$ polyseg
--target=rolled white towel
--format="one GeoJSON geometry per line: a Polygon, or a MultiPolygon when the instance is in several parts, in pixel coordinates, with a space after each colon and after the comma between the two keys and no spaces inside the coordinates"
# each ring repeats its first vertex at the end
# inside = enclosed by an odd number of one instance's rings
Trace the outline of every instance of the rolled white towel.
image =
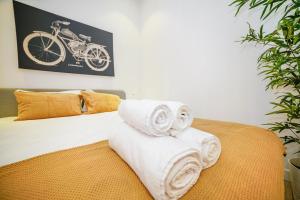
{"type": "Polygon", "coordinates": [[[125,100],[120,103],[119,109],[119,114],[124,121],[128,124],[137,129],[149,135],[158,136],[163,136],[171,134],[168,131],[172,125],[174,117],[169,107],[158,101],[148,100],[125,100]]]}
{"type": "Polygon", "coordinates": [[[193,117],[190,108],[186,105],[180,102],[171,101],[168,101],[164,102],[171,110],[174,116],[174,120],[172,124],[170,131],[169,129],[170,135],[174,136],[176,135],[185,129],[191,126],[191,125],[193,121],[193,117]]]}
{"type": "Polygon", "coordinates": [[[209,133],[196,129],[192,128],[188,128],[176,136],[178,139],[195,148],[200,152],[201,156],[201,161],[203,168],[204,169],[213,166],[218,160],[221,153],[221,144],[219,139],[215,136],[209,133]]]}
{"type": "Polygon", "coordinates": [[[128,126],[124,121],[116,124],[114,133],[109,133],[109,144],[112,149],[131,167],[148,190],[154,198],[158,200],[177,199],[184,195],[196,182],[202,169],[199,156],[197,150],[185,144],[181,141],[171,136],[161,137],[154,137],[141,133],[132,127],[128,126]]]}

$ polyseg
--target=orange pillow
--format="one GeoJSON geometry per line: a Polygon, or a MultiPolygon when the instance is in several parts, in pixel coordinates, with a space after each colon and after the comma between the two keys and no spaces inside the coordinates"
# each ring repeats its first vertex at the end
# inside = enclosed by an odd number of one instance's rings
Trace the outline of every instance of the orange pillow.
{"type": "Polygon", "coordinates": [[[110,94],[103,93],[99,93],[86,91],[81,91],[81,94],[84,100],[85,104],[87,108],[87,113],[91,114],[94,113],[108,112],[115,111],[117,110],[120,103],[120,99],[119,96],[110,94]]]}
{"type": "Polygon", "coordinates": [[[76,115],[81,115],[81,106],[80,95],[73,94],[57,93],[35,92],[19,91],[15,91],[16,100],[18,104],[18,116],[16,120],[26,120],[39,119],[59,117],[69,116],[76,115]]]}

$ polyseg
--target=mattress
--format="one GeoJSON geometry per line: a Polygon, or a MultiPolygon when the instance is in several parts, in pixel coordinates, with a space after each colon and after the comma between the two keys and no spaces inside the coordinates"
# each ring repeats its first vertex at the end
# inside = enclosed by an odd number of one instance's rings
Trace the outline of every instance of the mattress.
{"type": "Polygon", "coordinates": [[[115,119],[119,120],[117,112],[108,112],[103,113],[65,117],[35,120],[15,121],[15,117],[0,118],[0,166],[2,166],[37,156],[48,153],[93,143],[107,139],[107,133],[113,125],[115,119]]]}
{"type": "MultiPolygon", "coordinates": [[[[27,143],[33,145],[40,142],[47,146],[58,141],[60,137],[55,135],[55,130],[63,135],[63,142],[57,147],[48,148],[22,146],[22,148],[14,151],[36,151],[26,156],[16,156],[14,160],[20,159],[20,161],[0,167],[0,199],[110,199],[151,199],[150,194],[127,164],[109,147],[105,137],[105,133],[113,123],[115,114],[110,114],[96,116],[95,123],[104,123],[103,129],[93,130],[84,138],[82,131],[87,129],[73,132],[78,128],[75,122],[80,122],[75,119],[71,124],[77,128],[66,131],[56,128],[50,132],[37,130],[35,134],[30,132],[22,132],[21,140],[42,134],[37,140],[27,143]],[[46,138],[51,138],[51,132],[55,137],[54,141],[42,142],[46,138]],[[71,139],[74,135],[78,139],[71,139]],[[67,145],[62,146],[66,141],[67,145]],[[90,134],[92,139],[88,139],[90,134]]],[[[233,123],[195,119],[193,127],[212,133],[220,138],[222,145],[222,153],[218,162],[212,167],[202,171],[200,178],[191,190],[184,195],[182,199],[229,200],[284,200],[283,165],[283,146],[275,134],[265,129],[233,123]]],[[[5,150],[2,146],[4,142],[0,143],[1,153],[20,146],[19,144],[9,148],[7,143],[5,150]]],[[[1,159],[9,157],[2,155],[1,159]]],[[[18,127],[20,131],[25,127],[18,127]]],[[[1,138],[5,138],[0,131],[1,138]]],[[[20,132],[13,134],[20,136],[20,132]]],[[[52,127],[57,124],[53,122],[52,127]]]]}

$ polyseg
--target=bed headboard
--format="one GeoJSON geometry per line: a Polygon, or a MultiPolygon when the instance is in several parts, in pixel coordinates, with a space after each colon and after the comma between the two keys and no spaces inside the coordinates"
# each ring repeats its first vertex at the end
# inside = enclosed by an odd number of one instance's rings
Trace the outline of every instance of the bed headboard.
{"type": "MultiPolygon", "coordinates": [[[[17,116],[17,104],[16,99],[14,93],[14,91],[21,88],[0,88],[0,118],[2,117],[17,116]]],[[[120,98],[125,99],[126,97],[126,95],[124,91],[120,90],[107,90],[97,89],[93,89],[93,91],[97,92],[101,92],[105,93],[114,94],[120,96],[120,98]]],[[[26,89],[22,88],[24,90],[39,92],[53,92],[58,91],[75,90],[79,90],[77,89],[26,89]]]]}

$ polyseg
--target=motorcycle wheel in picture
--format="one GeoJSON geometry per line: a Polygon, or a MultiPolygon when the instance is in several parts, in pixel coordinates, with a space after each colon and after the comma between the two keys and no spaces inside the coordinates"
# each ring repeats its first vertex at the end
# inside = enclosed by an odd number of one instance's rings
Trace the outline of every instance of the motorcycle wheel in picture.
{"type": "Polygon", "coordinates": [[[62,43],[54,36],[48,33],[44,32],[34,32],[25,37],[25,38],[23,42],[23,48],[25,52],[26,55],[33,61],[39,64],[47,66],[54,66],[64,60],[66,53],[65,49],[62,43]]]}
{"type": "Polygon", "coordinates": [[[108,68],[111,61],[110,62],[110,57],[107,51],[101,46],[97,44],[90,44],[85,51],[85,61],[86,63],[92,70],[97,71],[104,71],[108,68]]]}

